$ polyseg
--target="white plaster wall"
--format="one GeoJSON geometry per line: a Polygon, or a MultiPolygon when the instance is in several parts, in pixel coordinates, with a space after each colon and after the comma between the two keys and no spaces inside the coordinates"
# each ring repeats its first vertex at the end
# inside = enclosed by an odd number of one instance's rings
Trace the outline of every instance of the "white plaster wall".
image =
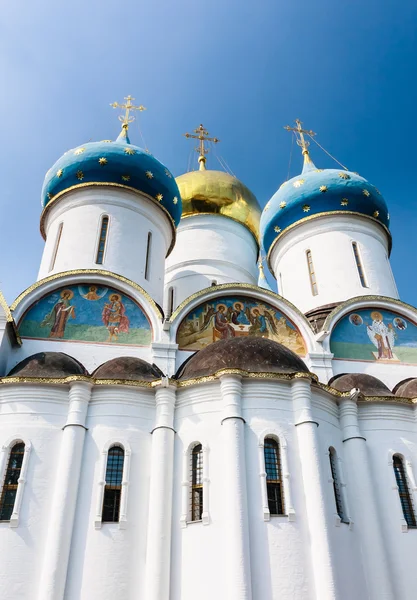
{"type": "Polygon", "coordinates": [[[0,522],[0,599],[5,600],[31,600],[36,597],[45,546],[52,500],[54,476],[58,467],[58,458],[62,433],[61,429],[66,419],[68,404],[68,389],[63,386],[27,386],[3,385],[0,389],[0,447],[14,440],[21,440],[32,444],[25,484],[18,527],[12,529],[8,523],[0,522]]]}
{"type": "Polygon", "coordinates": [[[333,359],[332,363],[334,375],[345,373],[366,373],[379,379],[385,383],[391,391],[397,383],[407,378],[417,377],[417,365],[397,364],[389,364],[375,361],[371,362],[333,359]]]}
{"type": "Polygon", "coordinates": [[[71,191],[53,205],[48,213],[45,221],[46,241],[38,277],[38,280],[59,272],[77,269],[102,269],[119,274],[141,285],[158,304],[162,305],[164,280],[165,258],[172,239],[172,233],[168,219],[157,205],[145,197],[127,190],[105,187],[89,187],[71,191]],[[96,258],[102,218],[106,214],[109,218],[108,231],[103,264],[96,264],[96,258]],[[148,279],[145,279],[145,267],[148,232],[152,232],[152,238],[148,279]],[[63,223],[62,232],[53,269],[52,264],[57,242],[59,227],[63,223]]]}
{"type": "Polygon", "coordinates": [[[65,600],[112,600],[119,598],[134,600],[144,595],[150,461],[152,437],[151,432],[154,419],[155,403],[153,391],[140,388],[114,387],[94,388],[89,407],[83,461],[67,581],[65,600]],[[99,530],[94,527],[103,447],[110,442],[128,444],[131,450],[126,529],[120,529],[119,523],[103,523],[99,530]]]}
{"type": "Polygon", "coordinates": [[[245,226],[226,217],[218,215],[195,215],[181,220],[177,230],[177,240],[173,251],[166,261],[165,286],[165,295],[164,306],[166,311],[168,304],[168,291],[170,287],[174,286],[174,308],[189,296],[211,285],[214,280],[217,284],[238,282],[242,283],[257,284],[258,271],[257,267],[258,247],[254,237],[245,226]]]}
{"type": "Polygon", "coordinates": [[[314,308],[335,302],[340,302],[356,296],[371,295],[379,295],[398,298],[398,293],[388,257],[388,238],[382,227],[368,219],[355,216],[337,216],[333,215],[302,223],[297,227],[285,234],[272,251],[270,261],[277,280],[282,283],[280,293],[294,304],[304,313],[314,308]],[[359,277],[352,246],[352,241],[357,243],[366,279],[367,287],[363,287],[359,277]],[[318,294],[313,297],[306,255],[307,250],[311,251],[318,290],[318,294]]]}

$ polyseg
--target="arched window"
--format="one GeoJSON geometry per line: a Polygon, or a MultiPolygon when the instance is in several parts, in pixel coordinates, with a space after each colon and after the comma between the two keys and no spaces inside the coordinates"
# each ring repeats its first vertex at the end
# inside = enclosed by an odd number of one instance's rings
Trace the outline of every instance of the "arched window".
{"type": "Polygon", "coordinates": [[[342,492],[337,461],[338,460],[336,452],[334,448],[330,446],[329,451],[329,456],[331,472],[333,481],[333,485],[334,495],[335,499],[336,511],[342,523],[349,523],[345,512],[342,492]]]}
{"type": "Polygon", "coordinates": [[[190,513],[191,521],[201,521],[203,512],[203,452],[201,443],[194,446],[194,447],[191,453],[191,483],[190,490],[191,494],[190,505],[190,513]]]}
{"type": "Polygon", "coordinates": [[[393,466],[401,504],[405,520],[409,528],[413,528],[417,527],[416,518],[412,498],[410,492],[406,473],[402,457],[398,455],[393,455],[393,466]]]}
{"type": "Polygon", "coordinates": [[[318,295],[318,289],[315,271],[314,272],[314,267],[313,263],[311,250],[307,250],[306,252],[307,262],[310,280],[311,288],[313,296],[318,295]]]}
{"type": "Polygon", "coordinates": [[[63,223],[60,223],[55,244],[54,250],[51,262],[50,269],[48,270],[52,271],[54,269],[57,255],[60,242],[62,234],[63,227],[63,223]]]}
{"type": "Polygon", "coordinates": [[[3,483],[0,501],[0,521],[10,521],[13,512],[22,466],[24,456],[25,446],[24,442],[18,442],[11,447],[11,449],[3,483]]]}
{"type": "Polygon", "coordinates": [[[124,459],[124,449],[119,446],[113,446],[108,450],[104,495],[103,499],[102,518],[102,522],[119,522],[120,505],[122,486],[124,459]]]}
{"type": "Polygon", "coordinates": [[[109,220],[108,216],[103,216],[101,222],[100,235],[98,245],[96,260],[96,264],[103,264],[104,258],[104,254],[108,232],[108,228],[109,220]]]}
{"type": "Polygon", "coordinates": [[[283,485],[281,461],[279,443],[273,438],[265,438],[264,447],[264,451],[266,478],[268,504],[269,510],[271,515],[284,515],[283,485]]]}
{"type": "Polygon", "coordinates": [[[358,273],[362,287],[368,287],[367,284],[363,267],[360,255],[358,246],[356,242],[352,242],[352,246],[358,273]]]}
{"type": "Polygon", "coordinates": [[[152,233],[148,231],[147,242],[146,252],[145,265],[145,271],[144,276],[146,280],[149,280],[150,272],[151,253],[152,237],[152,233]]]}
{"type": "Polygon", "coordinates": [[[175,292],[174,287],[170,287],[168,291],[168,304],[167,317],[170,317],[173,311],[174,305],[174,300],[175,292]]]}
{"type": "Polygon", "coordinates": [[[211,285],[213,287],[217,286],[217,280],[212,280],[211,285]]]}

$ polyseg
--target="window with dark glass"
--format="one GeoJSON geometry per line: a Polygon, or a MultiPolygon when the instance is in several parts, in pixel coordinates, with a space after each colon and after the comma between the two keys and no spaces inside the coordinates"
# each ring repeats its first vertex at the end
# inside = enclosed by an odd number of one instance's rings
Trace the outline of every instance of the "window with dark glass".
{"type": "Polygon", "coordinates": [[[50,270],[51,271],[54,269],[57,255],[61,238],[62,234],[63,227],[63,223],[60,223],[58,230],[54,251],[51,263],[50,270]]]}
{"type": "Polygon", "coordinates": [[[118,522],[119,518],[124,462],[124,451],[122,447],[118,446],[112,446],[108,452],[105,485],[103,502],[102,519],[103,522],[118,522]]]}
{"type": "Polygon", "coordinates": [[[333,481],[333,485],[334,495],[335,499],[336,511],[340,519],[344,523],[349,523],[345,514],[343,498],[342,494],[340,481],[337,460],[337,455],[335,449],[331,447],[329,450],[329,455],[331,472],[333,481]]]}
{"type": "Polygon", "coordinates": [[[103,264],[104,258],[104,253],[105,249],[108,230],[109,219],[108,216],[103,216],[101,223],[100,234],[97,252],[96,260],[96,264],[103,264]]]}
{"type": "Polygon", "coordinates": [[[14,507],[18,486],[24,455],[25,445],[23,442],[17,442],[11,449],[3,483],[0,501],[0,521],[10,521],[14,507]]]}
{"type": "Polygon", "coordinates": [[[267,493],[269,511],[271,515],[285,515],[284,510],[283,491],[282,472],[279,443],[273,438],[266,438],[264,444],[264,450],[266,477],[267,493]]]}
{"type": "Polygon", "coordinates": [[[318,289],[315,271],[314,272],[314,267],[311,250],[307,250],[306,255],[309,274],[311,287],[313,296],[318,295],[318,289]]]}
{"type": "Polygon", "coordinates": [[[358,246],[356,242],[352,242],[352,246],[354,254],[356,264],[361,284],[363,287],[367,287],[367,285],[364,270],[361,259],[358,246]]]}
{"type": "Polygon", "coordinates": [[[198,521],[202,520],[203,506],[203,456],[202,445],[198,443],[193,449],[191,455],[191,500],[190,505],[191,521],[198,521]]]}
{"type": "Polygon", "coordinates": [[[152,233],[148,231],[147,242],[146,254],[145,265],[145,271],[144,276],[146,280],[149,280],[150,272],[151,251],[152,239],[152,233]]]}
{"type": "Polygon", "coordinates": [[[417,527],[416,517],[411,494],[410,494],[408,482],[403,460],[400,456],[394,454],[393,461],[393,466],[400,499],[401,504],[405,521],[406,521],[409,528],[413,528],[417,527]]]}
{"type": "Polygon", "coordinates": [[[168,315],[166,316],[171,316],[174,306],[174,287],[170,287],[168,293],[168,315]]]}

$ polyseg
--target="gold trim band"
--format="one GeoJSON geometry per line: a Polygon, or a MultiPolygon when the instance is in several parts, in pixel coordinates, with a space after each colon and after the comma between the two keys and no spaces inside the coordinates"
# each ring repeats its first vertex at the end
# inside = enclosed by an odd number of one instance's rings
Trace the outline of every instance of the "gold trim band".
{"type": "Polygon", "coordinates": [[[172,239],[166,255],[168,258],[174,247],[176,239],[176,226],[172,217],[166,208],[160,204],[161,203],[151,196],[132,187],[117,183],[95,182],[87,182],[85,183],[77,184],[63,190],[54,196],[43,209],[40,220],[40,231],[44,240],[46,240],[46,234],[44,226],[46,217],[51,207],[66,194],[77,189],[91,187],[115,187],[127,190],[146,198],[156,205],[164,212],[168,219],[172,230],[172,239]]]}

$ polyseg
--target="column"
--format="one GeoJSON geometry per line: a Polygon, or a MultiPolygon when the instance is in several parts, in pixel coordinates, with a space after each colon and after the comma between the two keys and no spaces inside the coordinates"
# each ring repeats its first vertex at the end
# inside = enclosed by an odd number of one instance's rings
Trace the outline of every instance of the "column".
{"type": "Polygon", "coordinates": [[[318,423],[313,419],[311,404],[311,382],[307,379],[295,379],[292,384],[292,395],[295,427],[296,427],[307,515],[307,520],[310,538],[311,559],[314,576],[316,596],[317,600],[336,600],[338,596],[334,564],[330,544],[329,527],[330,521],[327,517],[323,481],[321,470],[321,456],[317,431],[318,423]]]}
{"type": "Polygon", "coordinates": [[[166,378],[156,390],[156,415],[155,426],[152,432],[151,472],[150,483],[146,565],[146,585],[145,600],[169,600],[170,592],[170,567],[172,512],[173,478],[174,438],[175,433],[173,428],[175,401],[175,386],[169,385],[166,378]]]}
{"type": "Polygon", "coordinates": [[[62,600],[64,595],[76,505],[86,427],[85,427],[88,405],[91,395],[91,383],[83,381],[75,381],[70,383],[68,416],[63,430],[57,470],[48,531],[38,596],[39,600],[62,600]]]}
{"type": "Polygon", "coordinates": [[[359,536],[363,570],[368,589],[366,596],[380,600],[393,600],[394,596],[389,563],[382,533],[383,527],[379,520],[378,509],[369,461],[366,440],[360,432],[358,420],[357,394],[352,393],[350,398],[341,398],[339,405],[339,417],[343,435],[344,449],[344,468],[348,481],[349,499],[355,524],[355,535],[359,536]]]}
{"type": "Polygon", "coordinates": [[[252,600],[251,581],[249,533],[247,503],[244,418],[242,416],[242,385],[241,378],[236,375],[224,375],[220,377],[221,392],[223,404],[222,419],[224,490],[223,510],[224,514],[224,570],[226,582],[225,598],[229,600],[252,600]]]}

